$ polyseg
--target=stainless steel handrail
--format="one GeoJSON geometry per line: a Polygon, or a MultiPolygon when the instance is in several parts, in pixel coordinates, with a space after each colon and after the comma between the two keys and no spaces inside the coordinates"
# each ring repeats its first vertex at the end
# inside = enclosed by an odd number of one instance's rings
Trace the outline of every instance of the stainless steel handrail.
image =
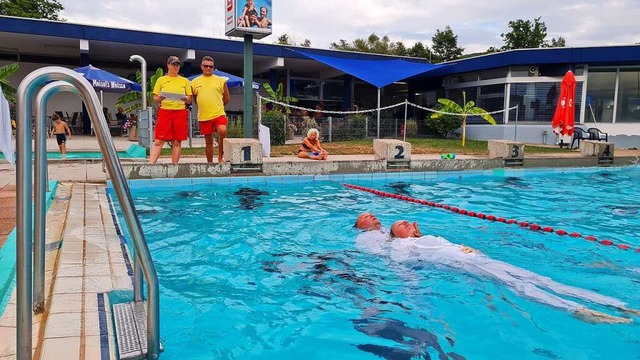
{"type": "Polygon", "coordinates": [[[46,196],[48,180],[47,169],[46,128],[46,122],[47,118],[46,107],[48,101],[50,97],[60,92],[71,92],[81,97],[80,93],[77,88],[64,81],[55,81],[44,86],[38,93],[36,99],[35,146],[35,160],[34,183],[35,192],[34,211],[35,216],[34,227],[34,250],[33,280],[34,294],[33,299],[34,303],[33,308],[34,313],[38,314],[44,311],[45,299],[45,256],[46,216],[46,196]]]}
{"type": "Polygon", "coordinates": [[[87,107],[104,159],[105,164],[113,183],[114,189],[132,236],[133,244],[140,261],[147,285],[148,306],[147,317],[147,359],[159,359],[160,351],[159,320],[159,288],[156,271],[144,236],[122,168],[118,160],[113,141],[108,141],[110,133],[96,93],[89,82],[80,74],[62,67],[45,67],[29,73],[20,84],[17,90],[17,128],[16,132],[17,166],[16,180],[17,192],[17,217],[16,221],[17,245],[17,262],[16,271],[17,293],[17,359],[22,360],[31,359],[32,355],[32,257],[33,220],[32,215],[32,195],[31,191],[32,177],[31,159],[32,153],[31,117],[32,113],[32,99],[35,91],[49,81],[62,80],[76,87],[87,107]]]}
{"type": "MultiPolygon", "coordinates": [[[[131,55],[129,59],[131,62],[136,61],[140,62],[141,66],[141,79],[142,101],[142,109],[147,109],[147,65],[146,61],[142,56],[138,55],[131,55]]],[[[142,270],[137,256],[134,256],[134,271],[133,275],[134,289],[134,301],[142,301],[142,270]]]]}

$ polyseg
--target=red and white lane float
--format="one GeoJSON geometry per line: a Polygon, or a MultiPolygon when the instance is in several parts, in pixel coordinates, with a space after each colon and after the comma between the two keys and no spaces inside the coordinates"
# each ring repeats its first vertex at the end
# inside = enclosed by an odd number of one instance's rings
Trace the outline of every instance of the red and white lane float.
{"type": "MultiPolygon", "coordinates": [[[[409,196],[390,193],[361,186],[351,184],[343,183],[342,186],[352,189],[371,193],[378,196],[392,198],[400,200],[442,209],[455,213],[481,219],[509,224],[515,224],[523,228],[533,231],[538,231],[550,233],[554,233],[560,236],[568,236],[576,238],[583,238],[588,241],[596,243],[603,246],[613,246],[623,250],[631,250],[632,246],[625,244],[617,244],[608,239],[599,239],[590,235],[585,235],[575,232],[570,233],[562,229],[555,229],[549,226],[544,226],[526,221],[513,219],[507,219],[503,217],[497,217],[493,215],[471,211],[448,205],[411,197],[409,196]]],[[[640,247],[634,250],[636,253],[640,253],[640,247]]]]}

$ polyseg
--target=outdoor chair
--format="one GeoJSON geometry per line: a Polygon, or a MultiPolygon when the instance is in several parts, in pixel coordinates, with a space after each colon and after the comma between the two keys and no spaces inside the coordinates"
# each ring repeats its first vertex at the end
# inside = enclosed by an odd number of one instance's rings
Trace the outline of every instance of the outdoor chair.
{"type": "Polygon", "coordinates": [[[577,148],[581,147],[580,146],[580,140],[589,140],[590,138],[590,133],[589,133],[585,130],[579,127],[575,127],[573,136],[570,148],[574,149],[574,143],[578,142],[577,143],[577,148]]]}
{"type": "Polygon", "coordinates": [[[608,142],[608,133],[603,132],[596,128],[590,128],[587,130],[590,136],[590,140],[603,141],[608,142]]]}

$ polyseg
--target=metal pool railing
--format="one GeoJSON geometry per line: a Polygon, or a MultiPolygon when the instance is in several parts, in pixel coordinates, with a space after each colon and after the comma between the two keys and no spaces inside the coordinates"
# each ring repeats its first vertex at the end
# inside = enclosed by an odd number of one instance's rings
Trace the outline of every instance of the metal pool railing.
{"type": "MultiPolygon", "coordinates": [[[[21,360],[32,359],[32,277],[33,273],[32,262],[33,215],[32,210],[32,165],[31,161],[32,143],[32,102],[34,93],[48,82],[56,80],[61,80],[75,87],[87,107],[104,159],[105,164],[113,183],[114,189],[132,236],[136,260],[140,262],[147,284],[147,299],[146,335],[147,359],[157,359],[160,354],[159,315],[159,289],[156,271],[133,202],[123,171],[118,159],[113,141],[97,95],[89,82],[80,74],[62,67],[46,67],[34,71],[24,78],[17,89],[17,130],[16,135],[17,169],[16,177],[17,195],[17,217],[16,221],[17,245],[16,278],[17,286],[17,359],[21,360]]],[[[46,162],[41,153],[42,143],[36,156],[39,168],[45,166],[45,170],[40,169],[36,172],[39,177],[46,173],[46,162]]],[[[37,179],[36,202],[41,203],[41,183],[42,179],[37,179]]],[[[38,138],[41,142],[45,126],[39,126],[38,138]]],[[[44,245],[44,239],[37,239],[37,246],[44,245]]],[[[40,268],[36,268],[36,277],[43,275],[40,268]]],[[[142,290],[140,285],[133,293],[140,294],[142,290]]],[[[37,237],[44,236],[44,231],[38,230],[37,237]]],[[[44,207],[39,205],[39,212],[44,211],[44,207]]],[[[141,303],[136,295],[136,302],[141,303]]]]}

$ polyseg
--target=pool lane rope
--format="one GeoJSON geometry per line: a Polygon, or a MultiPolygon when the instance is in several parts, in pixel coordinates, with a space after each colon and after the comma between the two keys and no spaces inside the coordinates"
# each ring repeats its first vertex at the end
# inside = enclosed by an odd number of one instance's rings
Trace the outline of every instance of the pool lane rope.
{"type": "MultiPolygon", "coordinates": [[[[455,213],[485,220],[499,222],[507,224],[516,224],[522,228],[537,232],[540,231],[548,233],[554,233],[560,236],[569,236],[575,238],[583,238],[588,241],[596,243],[603,246],[614,246],[622,250],[631,250],[632,246],[625,244],[616,244],[612,241],[608,239],[603,239],[599,240],[594,236],[589,235],[585,236],[579,233],[575,232],[570,233],[562,229],[555,229],[549,226],[544,226],[531,222],[513,219],[507,219],[503,217],[498,217],[480,212],[469,211],[457,207],[416,198],[404,195],[395,194],[365,187],[351,184],[343,183],[342,186],[352,189],[371,193],[378,196],[392,198],[400,200],[450,211],[455,213]]],[[[640,253],[640,247],[634,250],[636,253],[640,253]]]]}

